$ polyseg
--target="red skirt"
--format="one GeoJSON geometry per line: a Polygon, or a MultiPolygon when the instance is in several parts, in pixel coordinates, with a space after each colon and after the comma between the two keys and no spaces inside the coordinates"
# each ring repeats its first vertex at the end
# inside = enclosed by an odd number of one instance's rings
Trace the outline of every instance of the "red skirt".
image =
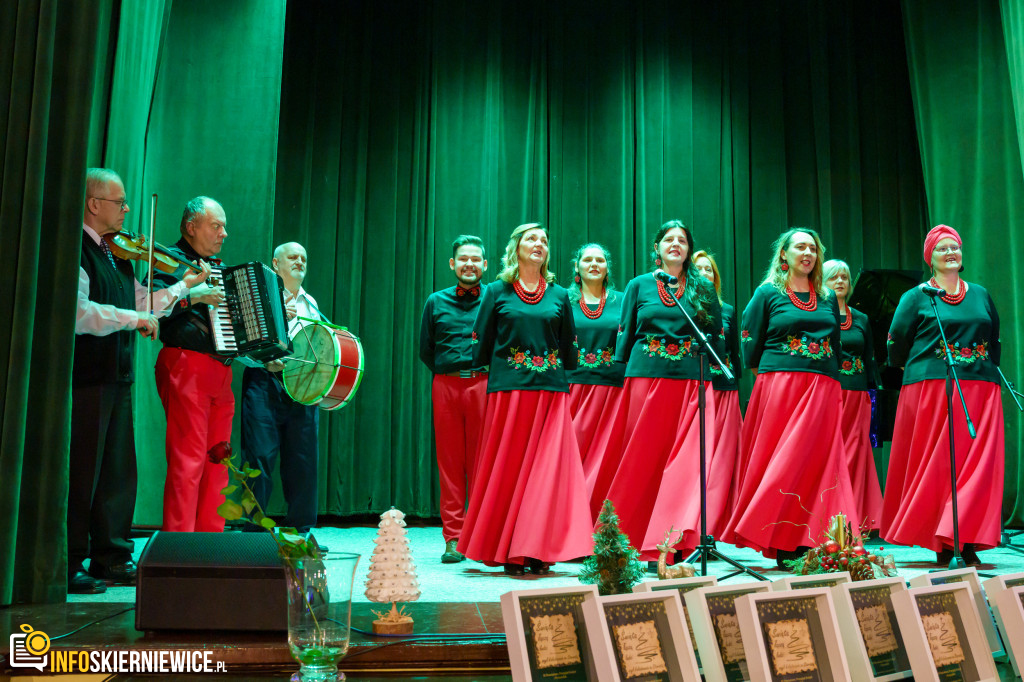
{"type": "MultiPolygon", "coordinates": [[[[634,377],[625,379],[624,391],[627,405],[622,457],[606,495],[614,504],[623,531],[629,536],[632,545],[640,550],[642,560],[658,559],[657,545],[663,543],[670,528],[685,531],[682,540],[673,546],[685,553],[693,549],[699,540],[700,496],[698,382],[694,380],[634,377]]],[[[707,381],[706,444],[709,471],[713,471],[715,444],[715,393],[707,381]]],[[[709,499],[709,509],[723,504],[709,499]]],[[[596,488],[590,499],[597,497],[596,488]]]]}
{"type": "MultiPolygon", "coordinates": [[[[907,545],[917,545],[937,552],[953,545],[946,396],[944,380],[927,380],[902,387],[898,406],[888,472],[881,524],[882,536],[891,542],[907,545]]],[[[956,457],[959,533],[961,543],[974,543],[984,550],[999,544],[1004,468],[1004,423],[999,384],[969,379],[961,382],[964,397],[977,431],[977,439],[970,438],[959,397],[954,393],[954,444],[956,457]]]]}
{"type": "Polygon", "coordinates": [[[842,408],[840,428],[856,508],[856,512],[851,521],[855,528],[865,522],[870,529],[878,528],[882,515],[882,494],[876,469],[870,437],[871,405],[870,394],[866,391],[841,390],[842,408]]]}
{"type": "Polygon", "coordinates": [[[591,523],[581,462],[568,407],[568,393],[545,391],[509,391],[489,394],[480,446],[474,467],[474,483],[458,549],[468,557],[488,564],[523,563],[526,557],[552,562],[590,555],[593,550],[591,523]]]}
{"type": "Polygon", "coordinates": [[[820,374],[804,372],[771,372],[757,376],[742,428],[739,461],[742,468],[734,511],[722,536],[726,542],[759,550],[767,557],[774,557],[776,550],[793,550],[800,546],[814,546],[822,540],[822,532],[833,515],[841,512],[850,516],[856,511],[840,434],[841,389],[838,381],[820,374]]]}
{"type": "Polygon", "coordinates": [[[592,519],[595,523],[608,489],[621,459],[626,412],[626,395],[622,387],[570,384],[570,410],[573,416],[573,423],[583,463],[592,519]],[[596,490],[594,495],[589,494],[596,490]]]}
{"type": "Polygon", "coordinates": [[[737,467],[742,419],[739,400],[739,391],[718,391],[716,396],[715,440],[714,467],[708,472],[708,532],[716,538],[723,532],[730,516],[735,502],[737,467]],[[718,506],[713,507],[712,502],[718,506]]]}

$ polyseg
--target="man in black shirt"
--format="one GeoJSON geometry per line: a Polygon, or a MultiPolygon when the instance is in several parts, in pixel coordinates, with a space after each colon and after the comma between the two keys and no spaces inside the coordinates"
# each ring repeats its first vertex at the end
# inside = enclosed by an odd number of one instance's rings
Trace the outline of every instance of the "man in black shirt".
{"type": "MultiPolygon", "coordinates": [[[[181,301],[162,326],[163,347],[158,356],[156,368],[156,384],[167,418],[166,445],[167,470],[163,502],[163,530],[181,532],[203,531],[218,532],[223,530],[224,520],[216,511],[225,498],[220,492],[227,483],[227,470],[223,465],[210,462],[207,453],[212,446],[230,439],[235,400],[231,390],[231,357],[216,353],[211,330],[210,309],[224,302],[224,292],[220,286],[204,286],[181,301]]],[[[200,195],[187,203],[180,224],[181,238],[170,251],[184,260],[219,266],[221,261],[215,258],[227,236],[225,211],[217,201],[200,195]]],[[[154,279],[159,286],[166,286],[172,278],[157,271],[154,279]]]]}
{"type": "Polygon", "coordinates": [[[469,235],[460,235],[454,242],[449,267],[455,274],[459,284],[434,293],[426,301],[421,324],[419,357],[434,374],[432,393],[436,447],[441,490],[440,502],[443,531],[446,547],[441,559],[443,563],[457,563],[465,558],[456,548],[464,519],[472,468],[485,412],[487,376],[485,367],[474,366],[472,346],[475,342],[472,332],[480,301],[480,280],[487,267],[482,239],[469,235]]]}
{"type": "Polygon", "coordinates": [[[152,305],[157,314],[148,311],[147,290],[136,281],[132,266],[127,260],[115,259],[104,237],[120,232],[129,208],[122,180],[113,170],[93,168],[87,170],[76,323],[72,396],[72,420],[67,518],[68,560],[68,592],[76,594],[105,592],[105,583],[133,584],[136,576],[130,532],[136,498],[136,460],[131,395],[136,330],[153,339],[158,333],[157,317],[166,314],[168,308],[206,278],[210,271],[185,277],[184,283],[171,278],[168,287],[154,295],[152,305]],[[84,571],[84,560],[90,559],[89,574],[84,571]]]}

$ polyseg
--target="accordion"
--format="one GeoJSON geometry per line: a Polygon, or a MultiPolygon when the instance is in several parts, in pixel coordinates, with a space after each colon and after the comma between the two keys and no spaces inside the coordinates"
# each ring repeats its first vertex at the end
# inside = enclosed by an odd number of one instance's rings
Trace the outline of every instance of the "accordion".
{"type": "Polygon", "coordinates": [[[210,278],[219,280],[225,291],[225,304],[217,307],[210,306],[210,318],[214,347],[217,353],[232,356],[245,356],[263,363],[289,355],[288,327],[285,315],[282,283],[278,275],[268,266],[260,262],[251,262],[241,265],[223,268],[214,268],[210,278]]]}

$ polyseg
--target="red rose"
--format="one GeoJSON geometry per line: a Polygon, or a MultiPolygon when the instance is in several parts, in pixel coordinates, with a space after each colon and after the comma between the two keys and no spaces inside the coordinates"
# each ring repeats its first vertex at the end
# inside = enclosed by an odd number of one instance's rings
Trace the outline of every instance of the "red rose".
{"type": "Polygon", "coordinates": [[[221,441],[208,450],[208,455],[209,461],[214,464],[218,464],[230,459],[232,456],[232,448],[230,442],[226,441],[221,441]]]}
{"type": "Polygon", "coordinates": [[[808,351],[812,354],[817,354],[821,346],[816,342],[810,342],[808,345],[808,351]]]}
{"type": "Polygon", "coordinates": [[[537,367],[542,366],[544,363],[544,358],[541,356],[533,356],[532,361],[533,365],[537,367]]]}
{"type": "Polygon", "coordinates": [[[666,351],[669,355],[673,356],[678,355],[679,351],[679,346],[673,343],[666,346],[666,351]]]}
{"type": "Polygon", "coordinates": [[[741,331],[741,337],[745,339],[750,338],[750,334],[748,330],[744,329],[742,330],[741,331]]]}
{"type": "Polygon", "coordinates": [[[845,371],[848,371],[852,369],[852,363],[849,361],[844,361],[842,365],[842,369],[845,371]]]}
{"type": "Polygon", "coordinates": [[[967,347],[965,347],[960,350],[960,355],[965,358],[969,358],[972,356],[972,352],[971,348],[967,347]]]}
{"type": "Polygon", "coordinates": [[[471,337],[473,340],[477,340],[477,334],[474,330],[471,334],[471,337]]]}
{"type": "Polygon", "coordinates": [[[597,356],[593,353],[588,353],[585,357],[585,362],[589,364],[594,364],[597,360],[597,356]]]}
{"type": "Polygon", "coordinates": [[[801,347],[801,340],[794,337],[789,340],[789,347],[791,350],[798,351],[801,347]]]}
{"type": "Polygon", "coordinates": [[[525,360],[525,353],[519,352],[514,355],[513,362],[516,364],[522,364],[525,360]]]}

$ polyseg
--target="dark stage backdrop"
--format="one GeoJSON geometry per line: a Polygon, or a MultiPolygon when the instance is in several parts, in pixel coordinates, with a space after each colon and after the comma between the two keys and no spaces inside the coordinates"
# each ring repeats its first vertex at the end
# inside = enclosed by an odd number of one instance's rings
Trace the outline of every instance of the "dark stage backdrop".
{"type": "MultiPolygon", "coordinates": [[[[16,262],[0,274],[0,377],[3,382],[0,494],[0,602],[62,600],[73,292],[78,266],[77,247],[47,256],[43,243],[78,244],[84,168],[102,163],[122,172],[132,204],[129,227],[148,224],[148,194],[159,191],[158,240],[173,243],[183,202],[201,192],[223,201],[230,234],[222,254],[228,262],[269,261],[274,244],[297,239],[310,250],[308,288],[328,315],[361,336],[367,357],[366,378],[353,405],[322,419],[320,511],[342,515],[381,511],[394,505],[413,515],[433,515],[437,507],[427,372],[414,357],[422,300],[452,280],[446,265],[451,238],[473,231],[486,239],[493,276],[509,232],[520,222],[539,220],[551,229],[553,268],[567,283],[569,254],[581,241],[600,240],[613,251],[617,284],[649,267],[649,243],[660,222],[677,217],[692,226],[699,246],[714,251],[723,267],[726,299],[742,307],[761,275],[770,241],[787,225],[808,225],[821,230],[829,253],[861,268],[919,268],[922,234],[934,222],[950,222],[967,237],[968,276],[990,287],[1004,316],[1004,366],[1014,375],[1020,364],[1018,294],[1004,283],[1020,280],[1020,122],[1024,120],[1020,8],[1009,0],[939,12],[919,0],[867,2],[537,2],[244,0],[14,0],[0,4],[0,71],[10,104],[0,108],[4,157],[1,214],[6,251],[16,262]]],[[[163,415],[151,379],[157,346],[140,342],[136,394],[140,481],[137,523],[160,524],[163,470],[163,415]]],[[[1008,411],[1006,512],[1018,523],[1020,419],[1008,411]]]]}

